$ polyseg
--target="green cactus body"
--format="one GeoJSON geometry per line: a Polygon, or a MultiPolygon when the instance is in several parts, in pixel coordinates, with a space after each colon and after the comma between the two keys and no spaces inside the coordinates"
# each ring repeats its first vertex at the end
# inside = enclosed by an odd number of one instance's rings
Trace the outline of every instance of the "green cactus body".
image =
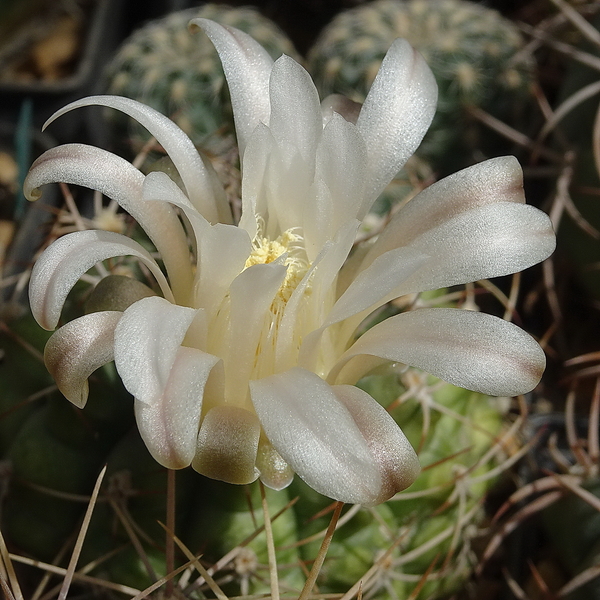
{"type": "MultiPolygon", "coordinates": [[[[318,582],[321,592],[345,592],[368,572],[377,563],[375,574],[365,582],[364,593],[370,597],[434,599],[455,591],[470,575],[476,563],[471,544],[484,518],[483,502],[486,493],[496,480],[491,470],[498,465],[500,449],[493,450],[504,423],[504,401],[458,388],[409,368],[401,377],[393,373],[372,375],[363,379],[359,384],[390,410],[419,454],[424,470],[413,485],[388,503],[369,509],[363,509],[336,531],[318,582]],[[432,564],[432,569],[420,591],[415,590],[432,564]],[[396,398],[407,397],[395,408],[396,398]]],[[[296,479],[291,488],[301,499],[296,506],[303,537],[326,528],[328,516],[314,520],[314,514],[331,503],[296,479]]],[[[320,540],[301,547],[305,560],[315,557],[320,540]]]]}
{"type": "Polygon", "coordinates": [[[23,424],[35,409],[36,405],[31,400],[46,389],[53,389],[54,383],[42,360],[43,347],[50,334],[39,327],[31,315],[27,314],[15,321],[6,324],[6,329],[0,332],[0,386],[0,458],[6,452],[23,424]],[[28,348],[20,342],[24,340],[28,343],[28,348]],[[40,353],[36,358],[31,351],[40,353]]]}
{"type": "MultiPolygon", "coordinates": [[[[213,45],[203,33],[192,35],[188,29],[189,20],[199,17],[213,20],[221,24],[235,27],[249,34],[264,46],[274,59],[284,54],[299,58],[291,42],[269,19],[250,7],[235,8],[216,4],[206,4],[200,7],[172,13],[137,30],[124,43],[107,69],[108,93],[133,98],[151,106],[172,119],[190,136],[196,145],[220,152],[224,134],[232,134],[232,114],[222,66],[213,45]]],[[[150,136],[135,128],[129,135],[135,149],[150,136]]],[[[116,113],[109,116],[121,131],[130,126],[130,121],[118,119],[116,113]]]]}
{"type": "Polygon", "coordinates": [[[112,365],[107,365],[95,373],[90,383],[90,396],[84,412],[70,405],[46,378],[44,362],[23,350],[22,344],[29,345],[41,351],[49,332],[31,328],[32,316],[27,315],[9,326],[22,343],[15,345],[9,336],[1,340],[8,355],[0,370],[2,390],[0,407],[4,418],[0,419],[1,455],[11,476],[6,485],[1,514],[0,528],[7,539],[19,549],[44,560],[51,560],[73,532],[85,508],[84,501],[66,498],[64,494],[86,495],[90,493],[107,453],[133,422],[131,401],[112,365]],[[22,401],[38,396],[34,403],[22,401]]]}
{"type": "MultiPolygon", "coordinates": [[[[192,552],[201,552],[215,561],[240,544],[264,523],[259,483],[246,486],[235,486],[197,476],[196,503],[190,515],[184,540],[192,552]]],[[[301,568],[299,552],[296,546],[299,530],[295,511],[288,507],[272,523],[273,539],[277,555],[279,586],[281,590],[300,592],[305,578],[301,568]]],[[[264,530],[245,547],[241,555],[242,562],[234,561],[233,583],[225,590],[233,595],[248,593],[256,594],[269,593],[270,587],[266,536],[264,530]]],[[[286,490],[276,491],[265,488],[265,494],[271,518],[284,509],[294,494],[286,490]]]]}
{"type": "Polygon", "coordinates": [[[423,56],[435,75],[439,88],[438,110],[432,126],[419,151],[420,155],[431,160],[436,168],[455,168],[457,148],[474,147],[475,140],[466,140],[465,136],[479,137],[480,133],[475,127],[468,128],[467,107],[477,106],[502,119],[511,119],[530,94],[533,76],[533,62],[520,52],[523,44],[518,29],[495,11],[464,0],[376,0],[340,14],[324,29],[308,56],[308,67],[322,96],[339,92],[358,102],[363,101],[374,79],[383,58],[391,43],[398,37],[406,38],[423,56]]]}

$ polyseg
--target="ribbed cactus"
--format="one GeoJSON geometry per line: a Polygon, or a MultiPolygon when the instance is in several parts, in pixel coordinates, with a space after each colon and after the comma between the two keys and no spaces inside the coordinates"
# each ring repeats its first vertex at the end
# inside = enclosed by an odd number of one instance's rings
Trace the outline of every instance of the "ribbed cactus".
{"type": "MultiPolygon", "coordinates": [[[[215,4],[206,4],[200,7],[172,13],[137,30],[125,41],[106,71],[108,93],[133,98],[153,107],[169,117],[190,136],[197,146],[207,146],[207,138],[219,130],[221,135],[233,132],[233,121],[223,69],[213,45],[202,32],[191,36],[187,26],[192,18],[208,18],[221,24],[235,27],[251,35],[276,59],[284,53],[298,59],[292,43],[278,27],[255,9],[248,7],[237,8],[215,4]]],[[[135,148],[150,137],[140,129],[131,130],[131,141],[135,148]]],[[[130,120],[117,120],[120,135],[131,124],[130,120]]],[[[109,118],[116,118],[113,110],[109,118]]]]}
{"type": "MultiPolygon", "coordinates": [[[[503,452],[498,440],[504,425],[504,401],[454,387],[410,368],[401,374],[391,373],[367,376],[360,385],[387,407],[418,452],[423,471],[413,486],[387,503],[371,509],[361,509],[334,537],[319,582],[321,592],[345,592],[362,577],[364,594],[370,597],[431,599],[445,596],[464,584],[476,565],[472,544],[484,519],[483,501],[487,491],[497,479],[492,470],[502,462],[503,452]],[[422,579],[424,587],[416,591],[422,579]]],[[[311,519],[311,514],[328,504],[299,481],[295,481],[293,490],[300,493],[305,502],[296,504],[300,523],[306,523],[305,535],[326,527],[327,518],[311,519]]],[[[304,559],[315,554],[318,543],[302,546],[304,559]]]]}
{"type": "Polygon", "coordinates": [[[355,101],[362,102],[392,41],[398,37],[405,38],[422,54],[435,75],[439,88],[438,112],[419,152],[421,156],[431,159],[435,166],[455,166],[457,157],[449,155],[462,145],[472,148],[477,140],[466,139],[480,135],[476,129],[467,129],[466,107],[480,107],[498,118],[509,119],[520,109],[530,93],[533,76],[533,61],[521,51],[524,43],[517,27],[495,11],[465,0],[376,0],[340,14],[325,28],[308,54],[308,67],[323,97],[333,92],[347,95],[355,101]]]}

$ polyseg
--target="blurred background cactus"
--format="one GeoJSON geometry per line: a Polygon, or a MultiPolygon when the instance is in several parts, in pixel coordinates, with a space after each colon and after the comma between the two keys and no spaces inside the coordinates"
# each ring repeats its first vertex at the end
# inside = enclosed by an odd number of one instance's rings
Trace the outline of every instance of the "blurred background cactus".
{"type": "Polygon", "coordinates": [[[324,29],[308,54],[308,67],[322,95],[341,93],[360,103],[368,91],[390,44],[398,37],[406,38],[423,56],[435,75],[439,88],[438,109],[432,126],[418,151],[419,156],[429,159],[436,170],[455,170],[473,159],[473,152],[486,147],[486,138],[490,133],[482,130],[468,112],[470,107],[477,107],[500,119],[514,123],[521,115],[531,95],[534,78],[534,65],[529,55],[522,52],[524,44],[518,27],[495,11],[465,0],[376,0],[339,14],[324,29]]]}

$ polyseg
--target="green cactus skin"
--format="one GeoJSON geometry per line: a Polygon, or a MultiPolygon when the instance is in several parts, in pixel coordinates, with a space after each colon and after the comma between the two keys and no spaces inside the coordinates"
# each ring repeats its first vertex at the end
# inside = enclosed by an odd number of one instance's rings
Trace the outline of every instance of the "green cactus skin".
{"type": "MultiPolygon", "coordinates": [[[[392,372],[366,376],[359,384],[390,411],[418,452],[423,471],[411,487],[386,503],[371,509],[363,509],[334,535],[318,584],[321,592],[345,592],[367,573],[377,559],[382,560],[380,570],[364,592],[369,597],[385,599],[410,597],[416,600],[431,600],[449,595],[465,583],[477,563],[471,545],[485,516],[482,504],[486,493],[497,479],[491,471],[499,462],[499,452],[491,452],[504,425],[505,401],[455,387],[413,369],[409,369],[400,376],[392,372]],[[423,407],[430,405],[429,431],[424,435],[425,411],[423,407]],[[421,589],[415,589],[433,562],[434,568],[421,589]],[[392,404],[401,396],[406,399],[395,409],[392,404]],[[383,561],[384,554],[395,542],[399,542],[383,561]],[[420,492],[424,495],[411,498],[420,492]]],[[[304,536],[326,527],[328,516],[315,520],[313,515],[330,503],[296,478],[290,489],[302,498],[296,505],[299,523],[308,525],[303,528],[304,536]]],[[[314,558],[319,547],[317,542],[302,546],[303,559],[314,558]]]]}
{"type": "Polygon", "coordinates": [[[533,78],[533,61],[519,52],[524,45],[518,29],[494,10],[463,0],[376,0],[340,14],[324,29],[309,53],[308,67],[322,96],[339,92],[358,102],[363,102],[385,54],[393,40],[399,37],[407,39],[423,56],[435,75],[439,88],[438,110],[432,126],[419,151],[420,156],[430,159],[435,168],[456,168],[452,156],[460,145],[475,148],[474,140],[459,140],[460,136],[480,137],[484,135],[474,127],[464,129],[468,123],[465,108],[469,106],[480,107],[498,118],[506,120],[519,110],[530,94],[533,78]]]}
{"type": "MultiPolygon", "coordinates": [[[[108,93],[129,97],[149,105],[168,116],[188,134],[197,146],[206,147],[209,137],[219,131],[213,143],[217,145],[223,133],[232,133],[232,114],[222,66],[214,47],[203,33],[191,34],[187,27],[192,18],[200,17],[213,20],[221,24],[235,27],[251,35],[276,59],[284,53],[294,58],[299,59],[291,41],[274,24],[255,9],[248,7],[234,8],[224,5],[206,4],[200,7],[172,13],[137,30],[123,44],[107,70],[108,93]]],[[[150,137],[140,129],[129,130],[134,149],[150,137]]],[[[121,132],[131,121],[117,119],[116,111],[111,111],[110,117],[121,132]]]]}

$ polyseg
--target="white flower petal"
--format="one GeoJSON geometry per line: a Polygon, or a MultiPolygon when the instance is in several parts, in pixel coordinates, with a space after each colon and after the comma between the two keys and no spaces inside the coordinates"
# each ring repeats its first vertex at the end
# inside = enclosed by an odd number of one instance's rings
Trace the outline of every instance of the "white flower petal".
{"type": "Polygon", "coordinates": [[[235,28],[221,25],[206,19],[196,18],[190,22],[201,28],[212,41],[220,57],[228,84],[232,103],[240,156],[243,157],[248,138],[254,129],[261,121],[267,124],[269,120],[270,107],[268,94],[269,78],[273,61],[265,49],[249,35],[235,28]]]}
{"type": "Polygon", "coordinates": [[[295,368],[288,371],[255,381],[250,383],[252,401],[263,429],[270,442],[291,468],[315,490],[329,497],[348,503],[373,504],[380,495],[383,484],[379,468],[364,438],[349,412],[338,399],[330,386],[315,374],[300,368],[295,368]]]}
{"type": "Polygon", "coordinates": [[[335,334],[339,349],[345,348],[348,341],[354,334],[356,328],[369,313],[398,295],[394,291],[408,278],[423,265],[427,263],[428,257],[410,248],[401,248],[389,252],[378,258],[364,271],[357,276],[333,306],[323,323],[304,337],[298,361],[302,367],[314,369],[318,358],[319,343],[327,327],[345,321],[335,334]]]}
{"type": "Polygon", "coordinates": [[[367,443],[371,452],[380,468],[383,483],[379,496],[371,504],[378,504],[390,498],[396,493],[410,486],[416,479],[420,471],[419,461],[415,452],[404,434],[389,413],[366,392],[354,386],[345,385],[331,387],[335,394],[351,414],[367,443]]]}
{"type": "Polygon", "coordinates": [[[224,353],[226,369],[231,369],[226,381],[225,400],[240,405],[245,401],[247,394],[247,382],[250,377],[257,356],[261,351],[258,345],[261,333],[269,323],[271,305],[286,274],[287,268],[279,263],[253,265],[242,272],[230,285],[230,306],[228,340],[228,345],[224,353]]]}
{"type": "Polygon", "coordinates": [[[430,257],[424,254],[421,250],[405,247],[388,252],[378,258],[365,270],[359,273],[342,295],[337,301],[322,327],[326,327],[367,310],[371,311],[391,299],[398,296],[392,292],[408,278],[427,262],[430,257]]]}
{"type": "Polygon", "coordinates": [[[290,485],[294,477],[294,472],[272,445],[263,433],[261,436],[259,442],[256,460],[256,466],[260,474],[260,478],[263,484],[270,488],[278,491],[283,489],[290,485]]]}
{"type": "Polygon", "coordinates": [[[322,248],[326,241],[332,239],[339,228],[352,219],[362,219],[361,208],[364,198],[367,156],[362,138],[353,124],[347,122],[339,114],[334,114],[325,127],[318,146],[316,160],[315,193],[305,199],[303,220],[305,236],[311,239],[317,248],[322,248]]]}
{"type": "Polygon", "coordinates": [[[478,207],[461,214],[424,234],[410,244],[413,249],[430,255],[432,259],[400,286],[396,291],[397,295],[435,289],[511,274],[525,269],[546,259],[555,250],[556,240],[551,221],[545,213],[529,205],[502,202],[478,207]]]}
{"type": "Polygon", "coordinates": [[[309,175],[314,172],[314,166],[317,144],[323,128],[320,104],[317,90],[310,76],[303,67],[290,57],[283,55],[273,65],[270,76],[269,88],[271,112],[269,123],[269,127],[279,147],[280,152],[285,156],[299,153],[303,160],[309,167],[309,175]]]}
{"type": "Polygon", "coordinates": [[[434,116],[437,99],[437,85],[433,75],[422,57],[405,40],[397,39],[390,48],[385,58],[363,105],[357,121],[357,126],[365,141],[367,149],[369,178],[366,183],[368,194],[364,208],[365,213],[372,203],[418,147],[434,116]]]}
{"type": "Polygon", "coordinates": [[[231,214],[224,195],[216,199],[208,170],[189,137],[173,122],[165,116],[148,106],[129,98],[114,96],[91,96],[71,103],[62,108],[51,116],[45,124],[44,128],[59,117],[76,108],[93,105],[106,106],[120,111],[135,119],[149,131],[163,147],[172,160],[180,175],[192,204],[211,222],[231,222],[231,214]]]}
{"type": "Polygon", "coordinates": [[[114,356],[114,330],[123,313],[118,311],[102,311],[83,316],[68,323],[59,329],[49,338],[44,351],[44,359],[47,369],[55,380],[59,389],[67,399],[80,408],[84,407],[87,401],[89,389],[87,379],[96,369],[113,360],[114,356]]]}
{"type": "Polygon", "coordinates": [[[135,400],[135,409],[137,424],[142,438],[155,460],[167,468],[178,469],[189,466],[195,454],[205,386],[212,369],[220,358],[193,348],[179,347],[161,397],[158,401],[151,403],[135,400]]]}
{"type": "Polygon", "coordinates": [[[44,328],[50,330],[57,326],[63,306],[69,292],[83,274],[100,261],[117,256],[132,255],[141,260],[149,269],[156,278],[163,292],[168,299],[172,300],[173,298],[167,282],[159,267],[146,250],[136,242],[122,235],[105,231],[87,230],[69,234],[57,240],[43,252],[33,267],[29,287],[30,304],[34,318],[44,328]]]}
{"type": "Polygon", "coordinates": [[[533,338],[513,324],[488,314],[458,309],[431,308],[414,310],[392,317],[368,330],[342,356],[327,378],[332,382],[344,382],[353,383],[366,373],[361,360],[350,360],[363,355],[376,356],[394,362],[399,362],[420,368],[454,385],[496,396],[512,396],[529,392],[538,384],[545,367],[544,352],[533,338]]]}
{"type": "Polygon", "coordinates": [[[166,386],[170,372],[186,333],[198,312],[192,309],[175,305],[160,297],[150,297],[137,301],[124,312],[115,332],[115,365],[127,390],[138,400],[145,403],[152,403],[159,400],[166,386]]]}
{"type": "Polygon", "coordinates": [[[150,202],[158,200],[171,203],[181,209],[190,222],[196,239],[197,256],[197,269],[194,298],[196,308],[205,308],[210,318],[227,292],[232,281],[243,269],[246,261],[252,250],[252,245],[247,232],[238,227],[219,223],[212,225],[197,212],[178,187],[166,174],[157,172],[148,174],[143,185],[143,198],[150,202]]]}
{"type": "Polygon", "coordinates": [[[478,207],[501,202],[525,203],[522,170],[516,158],[509,155],[484,161],[453,174],[433,184],[418,194],[397,212],[386,226],[369,252],[362,267],[363,269],[378,256],[396,247],[409,245],[416,238],[461,214],[478,207]]]}
{"type": "Polygon", "coordinates": [[[339,114],[341,116],[347,121],[353,124],[356,124],[363,104],[354,101],[340,94],[331,94],[322,100],[321,107],[324,125],[330,120],[335,113],[339,114]]]}
{"type": "Polygon", "coordinates": [[[270,130],[264,123],[259,123],[248,139],[244,157],[242,172],[242,214],[240,220],[239,227],[247,231],[252,240],[256,237],[258,230],[258,219],[272,227],[277,216],[269,214],[269,202],[272,192],[269,180],[267,176],[272,154],[276,153],[276,145],[270,130]]]}
{"type": "Polygon", "coordinates": [[[191,466],[201,474],[211,478],[235,484],[247,484],[257,480],[259,473],[255,466],[260,435],[260,424],[256,416],[253,412],[236,406],[226,405],[212,407],[203,419],[199,432],[196,453],[191,466]]]}
{"type": "Polygon", "coordinates": [[[170,278],[172,288],[176,296],[183,301],[187,301],[184,290],[188,290],[191,282],[189,270],[189,253],[183,229],[173,209],[169,206],[157,204],[149,206],[142,201],[141,192],[144,177],[142,173],[125,160],[105,150],[81,144],[66,144],[47,151],[34,162],[24,182],[24,194],[31,200],[37,199],[41,194],[39,188],[45,184],[58,181],[87,187],[97,190],[114,200],[135,219],[146,232],[160,253],[170,278]]]}

